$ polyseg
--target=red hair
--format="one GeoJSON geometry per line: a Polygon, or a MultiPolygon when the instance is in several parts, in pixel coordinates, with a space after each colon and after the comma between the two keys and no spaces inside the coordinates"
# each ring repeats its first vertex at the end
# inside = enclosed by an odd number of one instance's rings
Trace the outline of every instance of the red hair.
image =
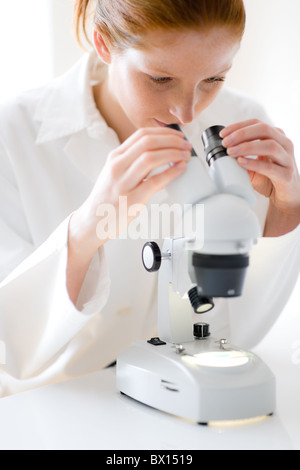
{"type": "Polygon", "coordinates": [[[243,0],[97,0],[96,9],[92,10],[95,3],[89,0],[75,0],[75,10],[74,20],[77,39],[81,43],[81,32],[91,44],[87,29],[89,14],[93,15],[96,28],[109,42],[111,46],[121,49],[129,47],[143,47],[143,34],[156,29],[170,30],[191,29],[203,29],[215,26],[224,26],[231,29],[232,33],[241,39],[244,32],[246,15],[243,0]]]}

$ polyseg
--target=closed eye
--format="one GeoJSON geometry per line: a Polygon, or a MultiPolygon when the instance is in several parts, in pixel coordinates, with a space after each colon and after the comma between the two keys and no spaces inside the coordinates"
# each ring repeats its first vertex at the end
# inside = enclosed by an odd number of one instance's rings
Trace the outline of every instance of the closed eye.
{"type": "Polygon", "coordinates": [[[160,77],[150,76],[150,78],[154,83],[161,84],[169,83],[172,79],[169,77],[160,77]]]}
{"type": "Polygon", "coordinates": [[[212,77],[210,78],[205,80],[206,83],[210,83],[214,84],[216,83],[223,82],[225,81],[225,77],[212,77]]]}

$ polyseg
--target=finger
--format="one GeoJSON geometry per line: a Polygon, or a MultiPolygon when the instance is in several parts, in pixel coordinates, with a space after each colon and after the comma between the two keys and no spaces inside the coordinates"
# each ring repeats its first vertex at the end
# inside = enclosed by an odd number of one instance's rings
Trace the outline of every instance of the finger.
{"type": "Polygon", "coordinates": [[[278,165],[271,161],[267,159],[258,159],[256,160],[239,157],[237,160],[240,166],[247,170],[249,172],[257,173],[267,177],[273,182],[281,181],[285,179],[286,175],[289,173],[289,169],[278,165]]]}
{"type": "Polygon", "coordinates": [[[220,133],[220,135],[223,139],[234,132],[245,127],[246,127],[259,123],[260,121],[256,119],[253,119],[249,120],[243,121],[236,123],[232,124],[224,128],[220,133]]]}
{"type": "Polygon", "coordinates": [[[121,178],[120,185],[122,187],[122,191],[129,191],[136,186],[143,180],[150,175],[153,170],[158,169],[167,165],[170,165],[170,161],[174,164],[178,163],[182,161],[188,161],[191,157],[191,152],[184,150],[173,150],[167,149],[153,152],[154,151],[143,154],[143,158],[138,158],[130,167],[121,178]]]}
{"type": "Polygon", "coordinates": [[[140,139],[141,139],[142,137],[154,135],[152,136],[165,135],[175,135],[181,138],[182,139],[184,139],[184,134],[181,132],[177,130],[171,128],[165,127],[155,127],[151,128],[143,128],[138,130],[133,134],[124,142],[121,145],[118,149],[118,153],[121,153],[126,151],[140,139]]]}
{"type": "Polygon", "coordinates": [[[243,123],[239,123],[235,125],[235,130],[233,131],[223,139],[223,145],[226,147],[230,147],[235,146],[243,142],[258,140],[268,140],[272,139],[279,143],[287,152],[291,152],[291,142],[287,138],[284,133],[280,131],[280,130],[265,123],[253,121],[253,123],[249,125],[249,120],[243,123]],[[240,126],[237,128],[238,124],[240,126]]]}
{"type": "Polygon", "coordinates": [[[149,161],[152,154],[151,167],[147,166],[146,171],[150,171],[161,163],[159,161],[155,164],[154,154],[159,151],[166,151],[164,161],[166,163],[171,163],[173,160],[173,150],[176,150],[180,152],[191,151],[192,144],[177,135],[151,135],[144,136],[138,140],[125,152],[117,157],[115,157],[112,163],[114,166],[114,173],[115,177],[120,178],[130,168],[133,163],[139,159],[143,161],[149,161]]]}
{"type": "Polygon", "coordinates": [[[227,153],[231,156],[235,158],[249,156],[253,155],[256,156],[265,156],[272,160],[275,164],[282,166],[289,166],[289,160],[288,156],[282,146],[274,140],[257,140],[259,141],[246,142],[227,149],[227,153]]]}
{"type": "Polygon", "coordinates": [[[282,134],[286,136],[285,132],[280,128],[276,127],[276,130],[282,134]]]}

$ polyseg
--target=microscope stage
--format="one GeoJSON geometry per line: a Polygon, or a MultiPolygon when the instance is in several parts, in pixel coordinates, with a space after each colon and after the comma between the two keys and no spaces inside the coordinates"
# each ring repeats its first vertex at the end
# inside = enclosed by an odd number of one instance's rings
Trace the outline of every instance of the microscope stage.
{"type": "Polygon", "coordinates": [[[207,423],[211,421],[222,421],[248,419],[272,414],[275,410],[275,379],[272,373],[264,363],[254,354],[231,347],[223,340],[216,341],[212,338],[207,338],[177,345],[168,343],[158,344],[140,341],[134,343],[118,357],[117,366],[117,388],[124,394],[147,405],[166,412],[201,423],[207,423]]]}

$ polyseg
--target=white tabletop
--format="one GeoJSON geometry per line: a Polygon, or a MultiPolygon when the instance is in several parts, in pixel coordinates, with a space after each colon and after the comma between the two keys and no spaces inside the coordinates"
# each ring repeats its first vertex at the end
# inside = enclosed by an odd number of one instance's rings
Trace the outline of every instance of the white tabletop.
{"type": "Polygon", "coordinates": [[[23,393],[0,400],[0,449],[93,449],[116,450],[158,450],[162,451],[208,449],[300,449],[300,313],[298,288],[294,293],[282,316],[265,340],[254,350],[271,368],[277,377],[277,393],[278,405],[275,415],[262,421],[243,426],[225,427],[203,427],[147,407],[129,398],[119,394],[115,384],[115,369],[112,368],[66,382],[23,393]]]}

